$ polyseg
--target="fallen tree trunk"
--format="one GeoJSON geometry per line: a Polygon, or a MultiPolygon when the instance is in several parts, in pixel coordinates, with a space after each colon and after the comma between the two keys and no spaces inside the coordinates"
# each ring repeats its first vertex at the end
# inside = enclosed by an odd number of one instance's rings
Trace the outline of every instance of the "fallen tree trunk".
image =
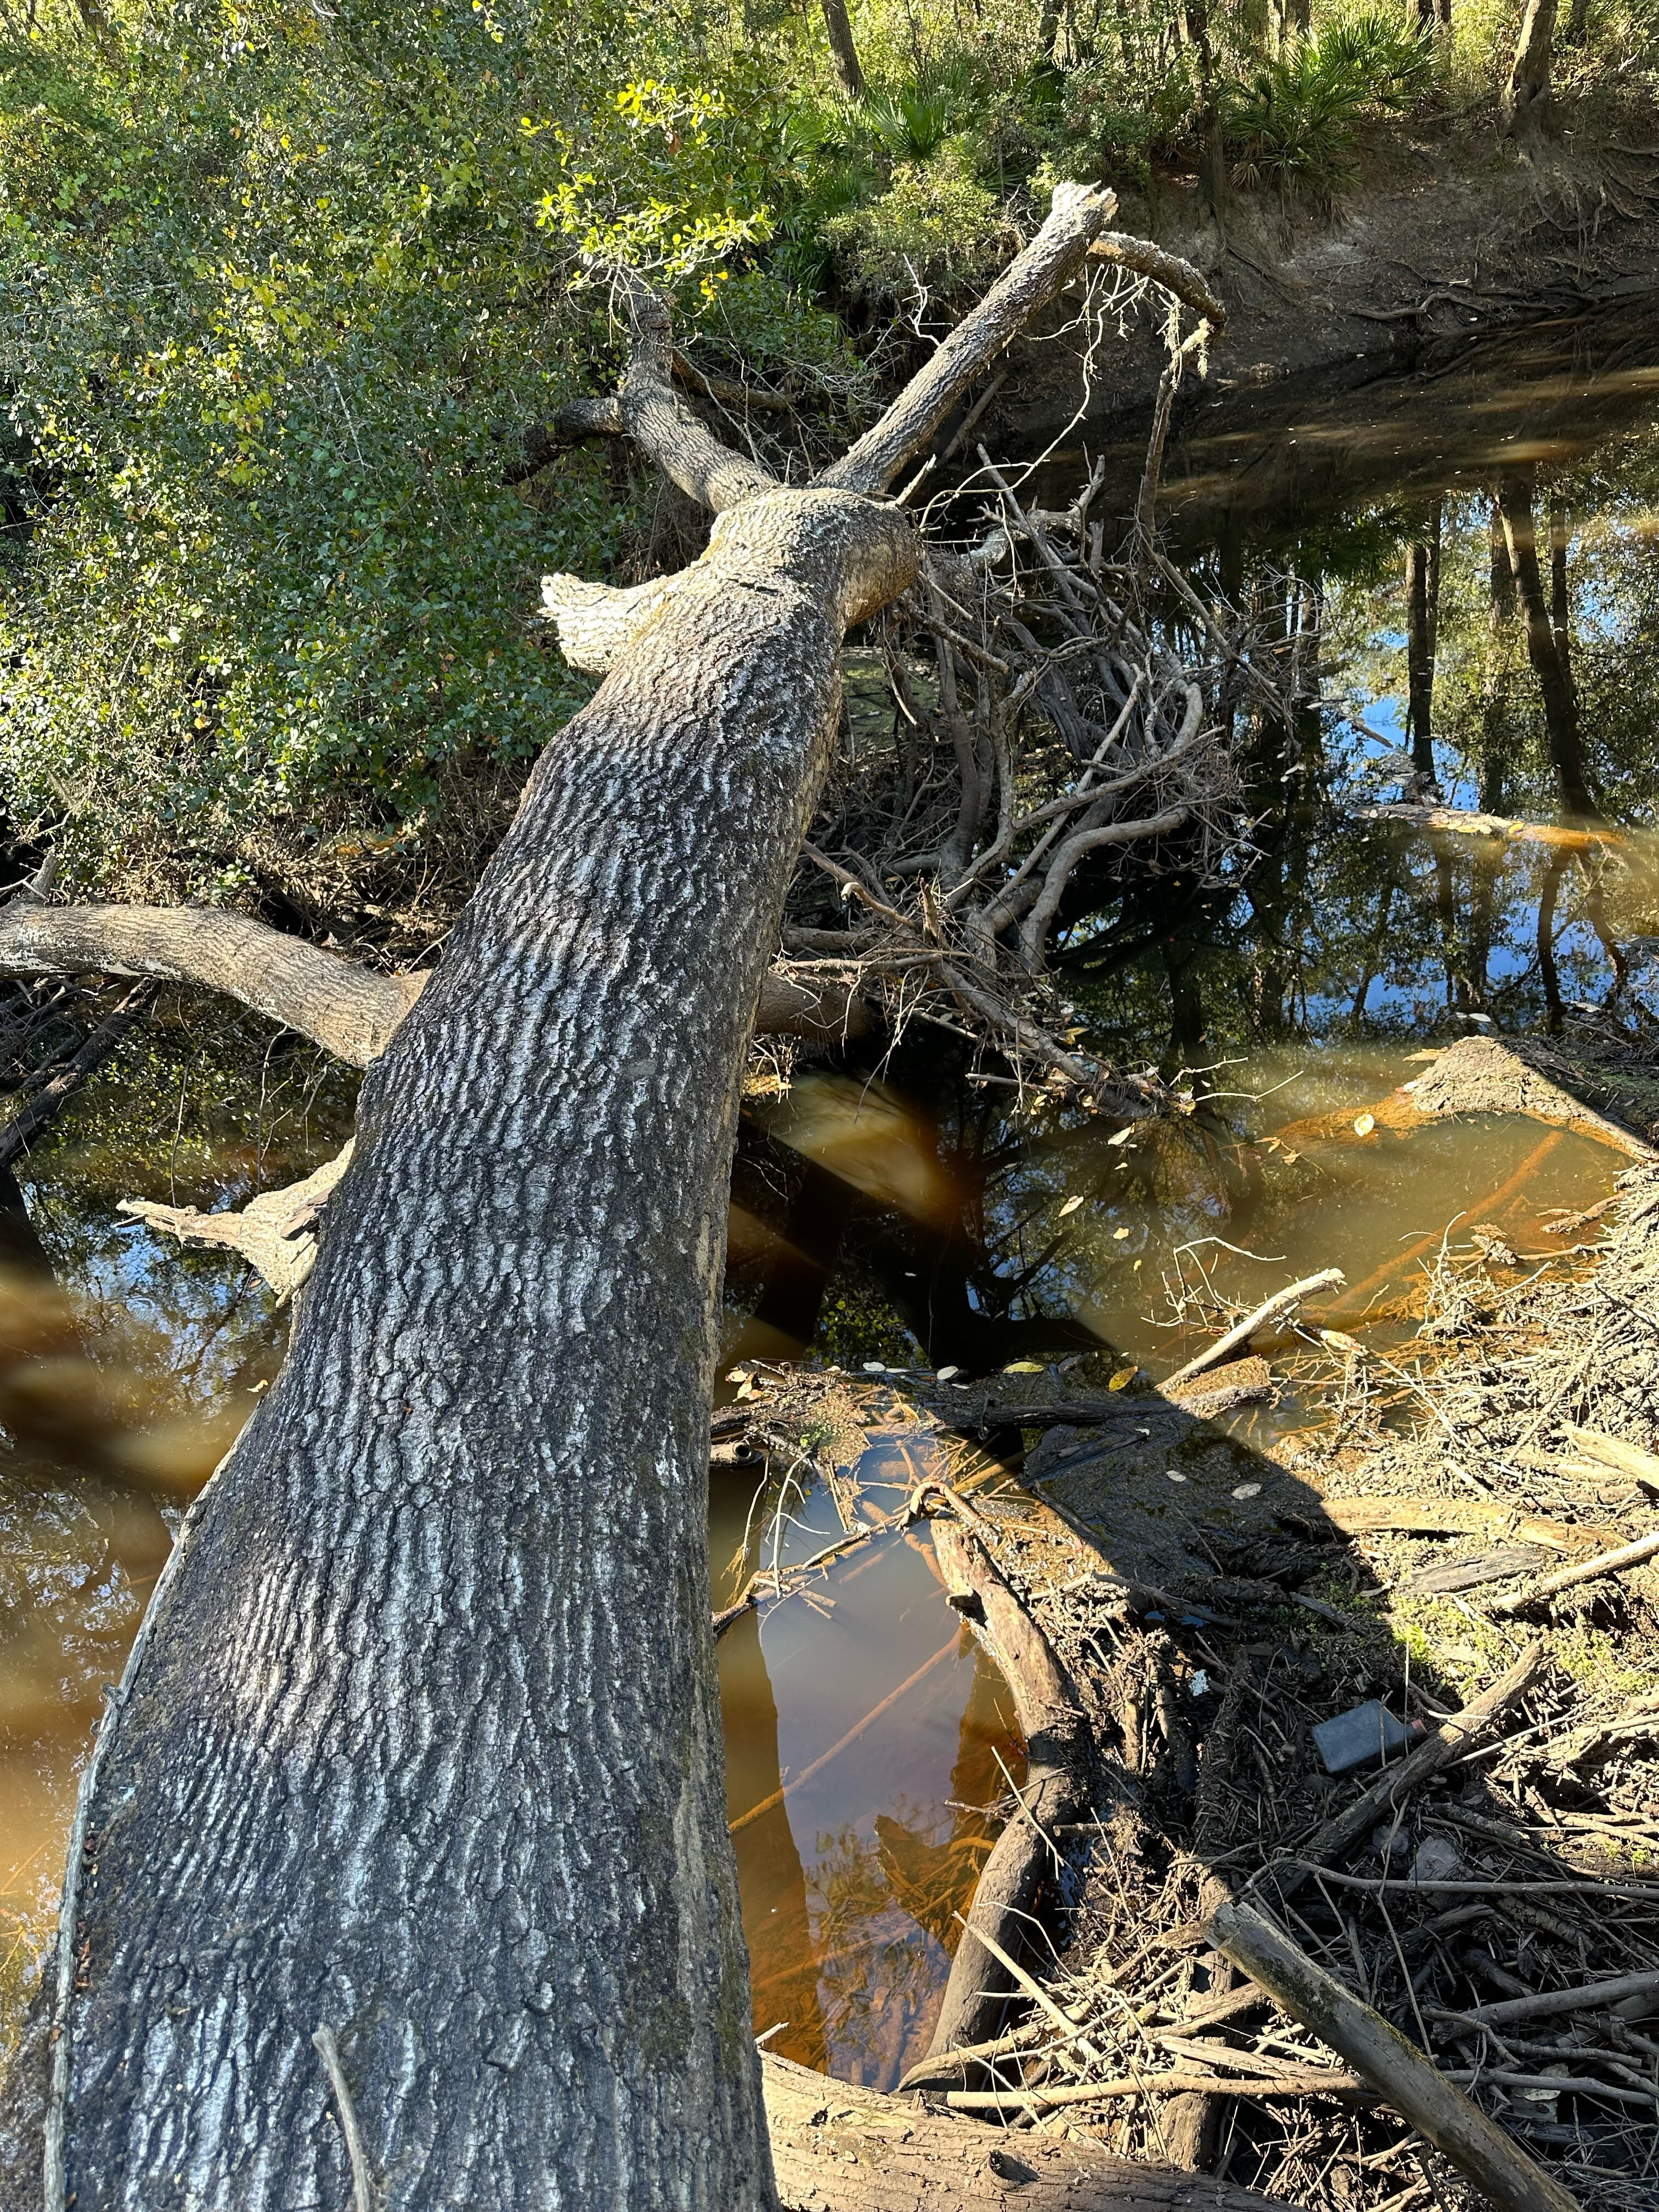
{"type": "MultiPolygon", "coordinates": [[[[237,912],[210,908],[155,908],[110,904],[55,907],[26,893],[0,908],[0,974],[24,975],[96,974],[149,976],[215,989],[307,1037],[347,1064],[363,1068],[382,1054],[428,979],[428,971],[385,975],[237,912]]],[[[758,1032],[835,1041],[869,1032],[875,1018],[861,997],[845,983],[808,984],[770,969],[762,979],[753,1028],[758,1032]]]]}
{"type": "Polygon", "coordinates": [[[763,2060],[764,2094],[781,2203],[793,2212],[1008,2212],[1009,2205],[1057,2212],[1286,2212],[1283,2200],[1270,2200],[1237,2185],[1162,2166],[1140,2166],[1090,2144],[1030,2131],[1012,2134],[929,2110],[917,2099],[889,2095],[837,2081],[769,2054],[763,2060]]]}
{"type": "MultiPolygon", "coordinates": [[[[152,2212],[183,2199],[231,2212],[343,2202],[354,2183],[342,2124],[348,2094],[371,2186],[409,2212],[464,2203],[738,2212],[775,2206],[726,1820],[708,1593],[705,1483],[726,1217],[743,1053],[791,872],[831,754],[843,632],[902,592],[920,567],[908,519],[878,498],[992,352],[1077,270],[1112,196],[1061,185],[1042,230],[894,408],[819,486],[775,489],[678,410],[654,331],[614,408],[668,471],[720,512],[708,550],[619,646],[607,682],[549,748],[437,970],[363,1085],[354,1158],[332,1203],[284,1370],[196,1508],[159,1587],[83,1782],[51,1984],[44,2144],[45,2211],[152,2212]],[[313,2040],[323,2028],[338,2060],[337,2085],[313,2040]]],[[[10,2192],[34,2188],[26,2150],[10,2192]]]]}

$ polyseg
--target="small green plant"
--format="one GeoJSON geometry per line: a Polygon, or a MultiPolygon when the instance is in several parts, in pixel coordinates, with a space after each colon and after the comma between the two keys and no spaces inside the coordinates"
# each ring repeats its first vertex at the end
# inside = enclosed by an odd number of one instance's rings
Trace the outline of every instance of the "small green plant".
{"type": "Polygon", "coordinates": [[[1234,155],[1234,177],[1249,186],[1276,181],[1283,189],[1296,185],[1322,198],[1354,167],[1358,131],[1367,114],[1407,109],[1424,95],[1433,77],[1432,48],[1411,23],[1372,9],[1327,25],[1316,37],[1296,41],[1281,57],[1258,65],[1243,82],[1228,88],[1223,97],[1223,127],[1234,155]]]}
{"type": "Polygon", "coordinates": [[[916,83],[889,92],[875,92],[866,96],[865,111],[876,137],[887,150],[902,160],[927,162],[937,155],[954,126],[953,103],[947,88],[916,83]]]}

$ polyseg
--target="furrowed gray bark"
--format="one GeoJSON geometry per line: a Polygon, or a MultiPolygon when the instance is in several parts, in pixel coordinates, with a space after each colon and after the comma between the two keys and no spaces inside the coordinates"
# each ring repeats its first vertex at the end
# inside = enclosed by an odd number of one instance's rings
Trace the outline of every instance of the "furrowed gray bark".
{"type": "Polygon", "coordinates": [[[908,522],[851,495],[775,493],[728,517],[674,606],[542,759],[517,818],[420,1000],[365,1082],[354,1162],[331,1205],[287,1367],[205,1502],[123,1701],[93,1794],[75,1940],[82,1984],[58,2019],[64,2185],[81,2208],[245,2212],[344,2200],[351,2182],[313,2032],[332,2028],[384,2201],[398,2205],[768,2207],[775,2203],[741,1954],[709,1637],[704,1487],[726,1201],[744,1042],[788,877],[830,753],[842,628],[905,587],[917,564],[908,522]]]}

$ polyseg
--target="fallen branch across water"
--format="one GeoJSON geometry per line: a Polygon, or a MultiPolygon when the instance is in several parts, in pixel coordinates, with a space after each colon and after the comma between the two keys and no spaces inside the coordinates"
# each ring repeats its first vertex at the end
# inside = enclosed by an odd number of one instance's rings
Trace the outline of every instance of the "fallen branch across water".
{"type": "Polygon", "coordinates": [[[1181,1386],[1248,1344],[1254,1333],[1287,1315],[1305,1298],[1322,1291],[1341,1287],[1346,1280],[1341,1269],[1332,1267],[1287,1285],[1263,1302],[1204,1351],[1162,1382],[1165,1394],[1180,1389],[1181,1386]]]}

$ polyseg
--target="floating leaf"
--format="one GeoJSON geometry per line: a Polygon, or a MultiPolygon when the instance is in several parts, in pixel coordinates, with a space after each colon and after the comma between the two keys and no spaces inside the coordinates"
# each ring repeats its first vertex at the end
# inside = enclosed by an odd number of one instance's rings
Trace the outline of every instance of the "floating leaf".
{"type": "Polygon", "coordinates": [[[742,1384],[750,1380],[750,1370],[738,1367],[729,1370],[725,1379],[735,1384],[742,1384]]]}
{"type": "Polygon", "coordinates": [[[1232,1491],[1231,1495],[1235,1499],[1246,1500],[1260,1495],[1262,1488],[1261,1483],[1247,1482],[1237,1486],[1232,1491]]]}
{"type": "Polygon", "coordinates": [[[1134,1123],[1130,1123],[1112,1134],[1106,1141],[1109,1146],[1120,1148],[1130,1143],[1134,1137],[1138,1125],[1134,1123]]]}
{"type": "Polygon", "coordinates": [[[1041,1363],[1028,1361],[1010,1364],[1001,1371],[1006,1374],[1039,1374],[1044,1371],[1041,1363]]]}
{"type": "Polygon", "coordinates": [[[1131,1366],[1119,1370],[1112,1375],[1108,1384],[1109,1390],[1116,1392],[1124,1389],[1135,1376],[1139,1371],[1137,1368],[1131,1366]]]}
{"type": "Polygon", "coordinates": [[[962,1371],[957,1364],[948,1364],[937,1370],[937,1379],[941,1382],[949,1380],[962,1371]]]}
{"type": "Polygon", "coordinates": [[[1082,1194],[1073,1194],[1066,1199],[1059,1210],[1060,1218],[1065,1218],[1078,1210],[1085,1202],[1082,1194]]]}
{"type": "Polygon", "coordinates": [[[867,1361],[863,1364],[863,1371],[869,1374],[884,1374],[888,1371],[884,1363],[878,1361],[867,1361]]]}
{"type": "Polygon", "coordinates": [[[1130,1236],[1132,1232],[1127,1227],[1120,1227],[1113,1231],[1114,1241],[1126,1241],[1130,1236]]]}

